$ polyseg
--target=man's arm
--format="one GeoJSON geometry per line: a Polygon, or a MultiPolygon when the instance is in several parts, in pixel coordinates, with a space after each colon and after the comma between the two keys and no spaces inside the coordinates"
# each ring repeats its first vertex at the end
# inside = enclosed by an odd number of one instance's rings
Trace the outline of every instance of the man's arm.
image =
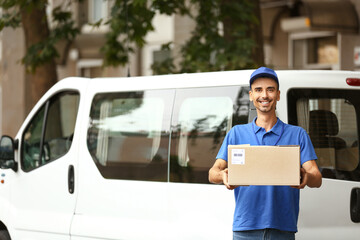
{"type": "Polygon", "coordinates": [[[301,172],[301,181],[300,185],[295,188],[302,189],[306,186],[313,188],[317,188],[321,186],[322,182],[322,176],[315,161],[316,160],[311,160],[306,162],[302,165],[301,172]]]}
{"type": "Polygon", "coordinates": [[[230,191],[238,186],[230,186],[228,183],[228,175],[227,162],[223,159],[217,159],[213,166],[209,171],[209,181],[212,183],[220,184],[223,183],[230,191]]]}

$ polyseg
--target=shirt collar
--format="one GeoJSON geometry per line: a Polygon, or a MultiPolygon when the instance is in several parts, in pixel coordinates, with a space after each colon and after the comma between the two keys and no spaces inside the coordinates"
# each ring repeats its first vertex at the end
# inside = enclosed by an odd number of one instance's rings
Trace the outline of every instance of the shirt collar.
{"type": "MultiPolygon", "coordinates": [[[[278,118],[277,117],[277,121],[276,123],[269,131],[269,132],[273,132],[275,134],[279,136],[281,135],[282,129],[284,123],[278,118]]],[[[256,133],[262,129],[262,127],[257,126],[255,122],[257,118],[256,116],[252,122],[253,128],[255,133],[256,133]]]]}
{"type": "Polygon", "coordinates": [[[256,132],[260,131],[261,127],[257,126],[255,122],[257,118],[258,117],[255,117],[252,122],[252,125],[255,133],[258,133],[256,132]]]}

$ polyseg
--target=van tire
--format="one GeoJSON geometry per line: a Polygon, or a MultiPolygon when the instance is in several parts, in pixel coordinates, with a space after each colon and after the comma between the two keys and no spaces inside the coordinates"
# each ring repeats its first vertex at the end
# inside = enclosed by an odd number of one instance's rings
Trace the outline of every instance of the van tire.
{"type": "Polygon", "coordinates": [[[11,240],[9,233],[5,230],[1,230],[0,233],[0,240],[11,240]]]}

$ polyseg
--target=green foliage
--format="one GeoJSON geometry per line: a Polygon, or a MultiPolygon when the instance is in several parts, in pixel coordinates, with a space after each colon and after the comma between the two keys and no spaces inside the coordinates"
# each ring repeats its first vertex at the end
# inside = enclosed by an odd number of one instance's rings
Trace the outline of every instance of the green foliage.
{"type": "Polygon", "coordinates": [[[0,20],[0,31],[2,31],[4,27],[7,27],[16,28],[20,25],[21,19],[19,14],[16,13],[18,12],[13,12],[11,13],[5,13],[3,14],[1,19],[0,20]]]}
{"type": "MultiPolygon", "coordinates": [[[[151,1],[143,0],[116,0],[112,8],[110,20],[106,23],[110,26],[111,31],[106,34],[106,44],[100,49],[104,54],[104,65],[111,66],[126,65],[129,60],[129,53],[134,52],[135,47],[142,48],[145,44],[145,37],[149,32],[154,30],[152,23],[153,18],[157,11],[164,14],[170,15],[174,13],[186,14],[188,10],[185,6],[185,0],[155,0],[151,1]]],[[[165,66],[161,66],[163,69],[165,66]]]]}
{"type": "Polygon", "coordinates": [[[182,14],[180,15],[190,14],[189,8],[186,6],[185,1],[186,0],[154,0],[152,3],[152,8],[157,10],[162,14],[171,15],[175,13],[182,14]]]}
{"type": "Polygon", "coordinates": [[[27,67],[29,71],[33,72],[41,65],[45,64],[55,58],[59,57],[59,54],[55,46],[59,41],[63,40],[70,41],[74,40],[76,36],[80,33],[79,29],[76,27],[74,22],[72,19],[72,13],[68,11],[64,11],[60,5],[52,10],[52,20],[54,27],[50,32],[48,37],[42,41],[36,43],[29,47],[22,61],[27,67]]]}
{"type": "MultiPolygon", "coordinates": [[[[255,4],[251,1],[225,1],[217,0],[197,1],[193,0],[192,3],[196,5],[198,10],[198,15],[195,17],[196,27],[192,33],[192,37],[185,44],[181,50],[182,59],[180,62],[179,72],[195,72],[214,71],[244,69],[256,67],[261,63],[256,63],[253,58],[253,49],[257,47],[256,42],[251,35],[251,25],[259,25],[259,20],[254,12],[255,4]]],[[[158,63],[152,66],[153,71],[157,74],[162,74],[163,70],[159,71],[163,66],[158,63]]],[[[164,63],[166,66],[170,63],[164,63]]]]}
{"type": "MultiPolygon", "coordinates": [[[[136,48],[141,48],[146,44],[145,38],[148,33],[154,30],[152,21],[156,13],[169,15],[178,14],[189,16],[196,22],[196,27],[191,34],[191,38],[184,44],[176,57],[180,59],[176,65],[174,56],[163,61],[154,63],[152,67],[154,73],[161,74],[188,72],[230,70],[254,67],[260,64],[254,60],[254,49],[259,48],[253,33],[254,27],[260,27],[258,17],[255,13],[255,8],[259,1],[245,0],[160,0],[114,0],[109,19],[105,24],[109,24],[110,30],[106,35],[106,44],[100,49],[104,56],[104,66],[111,66],[126,65],[129,60],[129,54],[134,52],[136,48]],[[191,15],[195,12],[195,16],[191,15]]],[[[72,41],[79,34],[79,30],[72,19],[72,12],[64,10],[71,4],[82,0],[66,0],[52,11],[52,26],[48,37],[30,46],[23,60],[30,70],[34,71],[37,67],[60,55],[54,46],[61,40],[72,41]]],[[[5,27],[18,27],[21,23],[21,10],[25,9],[31,11],[35,8],[44,10],[47,5],[47,0],[0,0],[0,6],[3,10],[3,14],[0,20],[0,31],[5,27]]],[[[171,47],[172,43],[163,45],[162,50],[172,51],[171,47]]],[[[102,24],[104,20],[91,24],[96,27],[102,24]]]]}
{"type": "Polygon", "coordinates": [[[19,1],[11,0],[1,0],[0,3],[0,8],[2,8],[3,12],[1,17],[0,20],[0,31],[2,31],[4,27],[10,27],[15,28],[19,26],[21,21],[21,17],[18,10],[16,9],[17,8],[13,9],[19,1]]]}
{"type": "MultiPolygon", "coordinates": [[[[52,24],[53,26],[48,35],[40,41],[29,46],[24,57],[23,56],[22,62],[26,65],[28,70],[33,72],[40,66],[59,56],[59,54],[55,46],[59,41],[63,40],[70,41],[74,40],[77,35],[80,31],[75,25],[70,11],[62,10],[67,8],[72,1],[64,1],[63,5],[55,7],[52,11],[52,24]]],[[[4,13],[0,19],[0,31],[5,27],[18,28],[21,24],[21,11],[24,10],[28,11],[39,10],[45,11],[47,4],[47,0],[0,0],[0,7],[3,9],[4,13]]]]}
{"type": "MultiPolygon", "coordinates": [[[[152,68],[156,70],[156,74],[160,75],[165,74],[173,73],[177,72],[174,62],[174,59],[170,57],[160,62],[157,62],[153,63],[152,68]]],[[[171,43],[164,44],[162,45],[161,50],[163,51],[167,51],[171,52],[171,47],[169,47],[173,44],[170,42],[171,43]]]]}
{"type": "Polygon", "coordinates": [[[116,0],[111,11],[111,18],[107,23],[109,24],[111,31],[106,34],[106,44],[101,49],[105,56],[104,64],[112,66],[125,65],[128,61],[128,55],[130,52],[134,52],[134,47],[129,43],[135,43],[137,47],[142,47],[145,43],[144,39],[147,33],[154,30],[151,22],[155,14],[155,12],[148,8],[146,0],[136,0],[132,1],[124,0],[116,0]]]}
{"type": "Polygon", "coordinates": [[[59,56],[57,51],[55,48],[55,46],[48,41],[44,41],[39,43],[31,45],[27,50],[26,54],[23,58],[22,61],[26,66],[28,71],[33,72],[35,72],[36,68],[44,64],[55,57],[59,56]]]}
{"type": "MultiPolygon", "coordinates": [[[[129,60],[129,53],[133,53],[136,47],[140,48],[144,46],[146,34],[155,29],[152,25],[152,20],[156,12],[169,15],[176,14],[186,15],[191,17],[196,21],[196,27],[192,34],[191,38],[181,47],[180,56],[180,62],[177,67],[174,63],[174,57],[153,64],[152,68],[155,74],[164,74],[182,72],[194,72],[228,70],[241,69],[255,67],[262,63],[256,63],[253,56],[254,49],[258,47],[252,32],[255,25],[259,27],[259,20],[255,13],[255,5],[254,1],[248,0],[236,1],[238,0],[193,0],[189,1],[181,0],[156,0],[152,1],[140,0],[116,0],[111,13],[111,18],[108,22],[111,30],[106,36],[106,43],[101,50],[105,56],[104,64],[114,66],[127,64],[129,60]],[[195,8],[198,13],[196,16],[192,16],[190,9],[195,8]],[[191,3],[186,6],[185,2],[191,3]]],[[[170,44],[165,44],[162,49],[171,51],[170,44]]]]}
{"type": "Polygon", "coordinates": [[[55,26],[50,33],[50,42],[52,39],[53,43],[55,43],[60,40],[62,39],[71,40],[69,41],[74,40],[76,36],[80,33],[80,31],[76,26],[75,28],[75,23],[72,19],[72,13],[68,11],[63,11],[59,6],[52,11],[53,21],[55,24],[55,26]]]}

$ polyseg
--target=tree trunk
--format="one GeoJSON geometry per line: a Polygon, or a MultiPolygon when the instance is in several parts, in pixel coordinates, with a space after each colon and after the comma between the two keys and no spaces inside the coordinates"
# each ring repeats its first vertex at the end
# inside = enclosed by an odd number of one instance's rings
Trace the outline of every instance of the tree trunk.
{"type": "MultiPolygon", "coordinates": [[[[46,0],[42,0],[44,4],[34,6],[35,4],[32,6],[21,10],[21,14],[22,24],[24,32],[25,38],[25,45],[27,49],[32,45],[43,41],[49,37],[49,28],[46,15],[46,0]]],[[[52,60],[47,63],[36,68],[35,72],[26,74],[26,79],[28,88],[25,94],[28,95],[25,99],[27,99],[26,106],[28,112],[47,90],[57,82],[57,78],[56,65],[55,60],[52,60]]]]}

